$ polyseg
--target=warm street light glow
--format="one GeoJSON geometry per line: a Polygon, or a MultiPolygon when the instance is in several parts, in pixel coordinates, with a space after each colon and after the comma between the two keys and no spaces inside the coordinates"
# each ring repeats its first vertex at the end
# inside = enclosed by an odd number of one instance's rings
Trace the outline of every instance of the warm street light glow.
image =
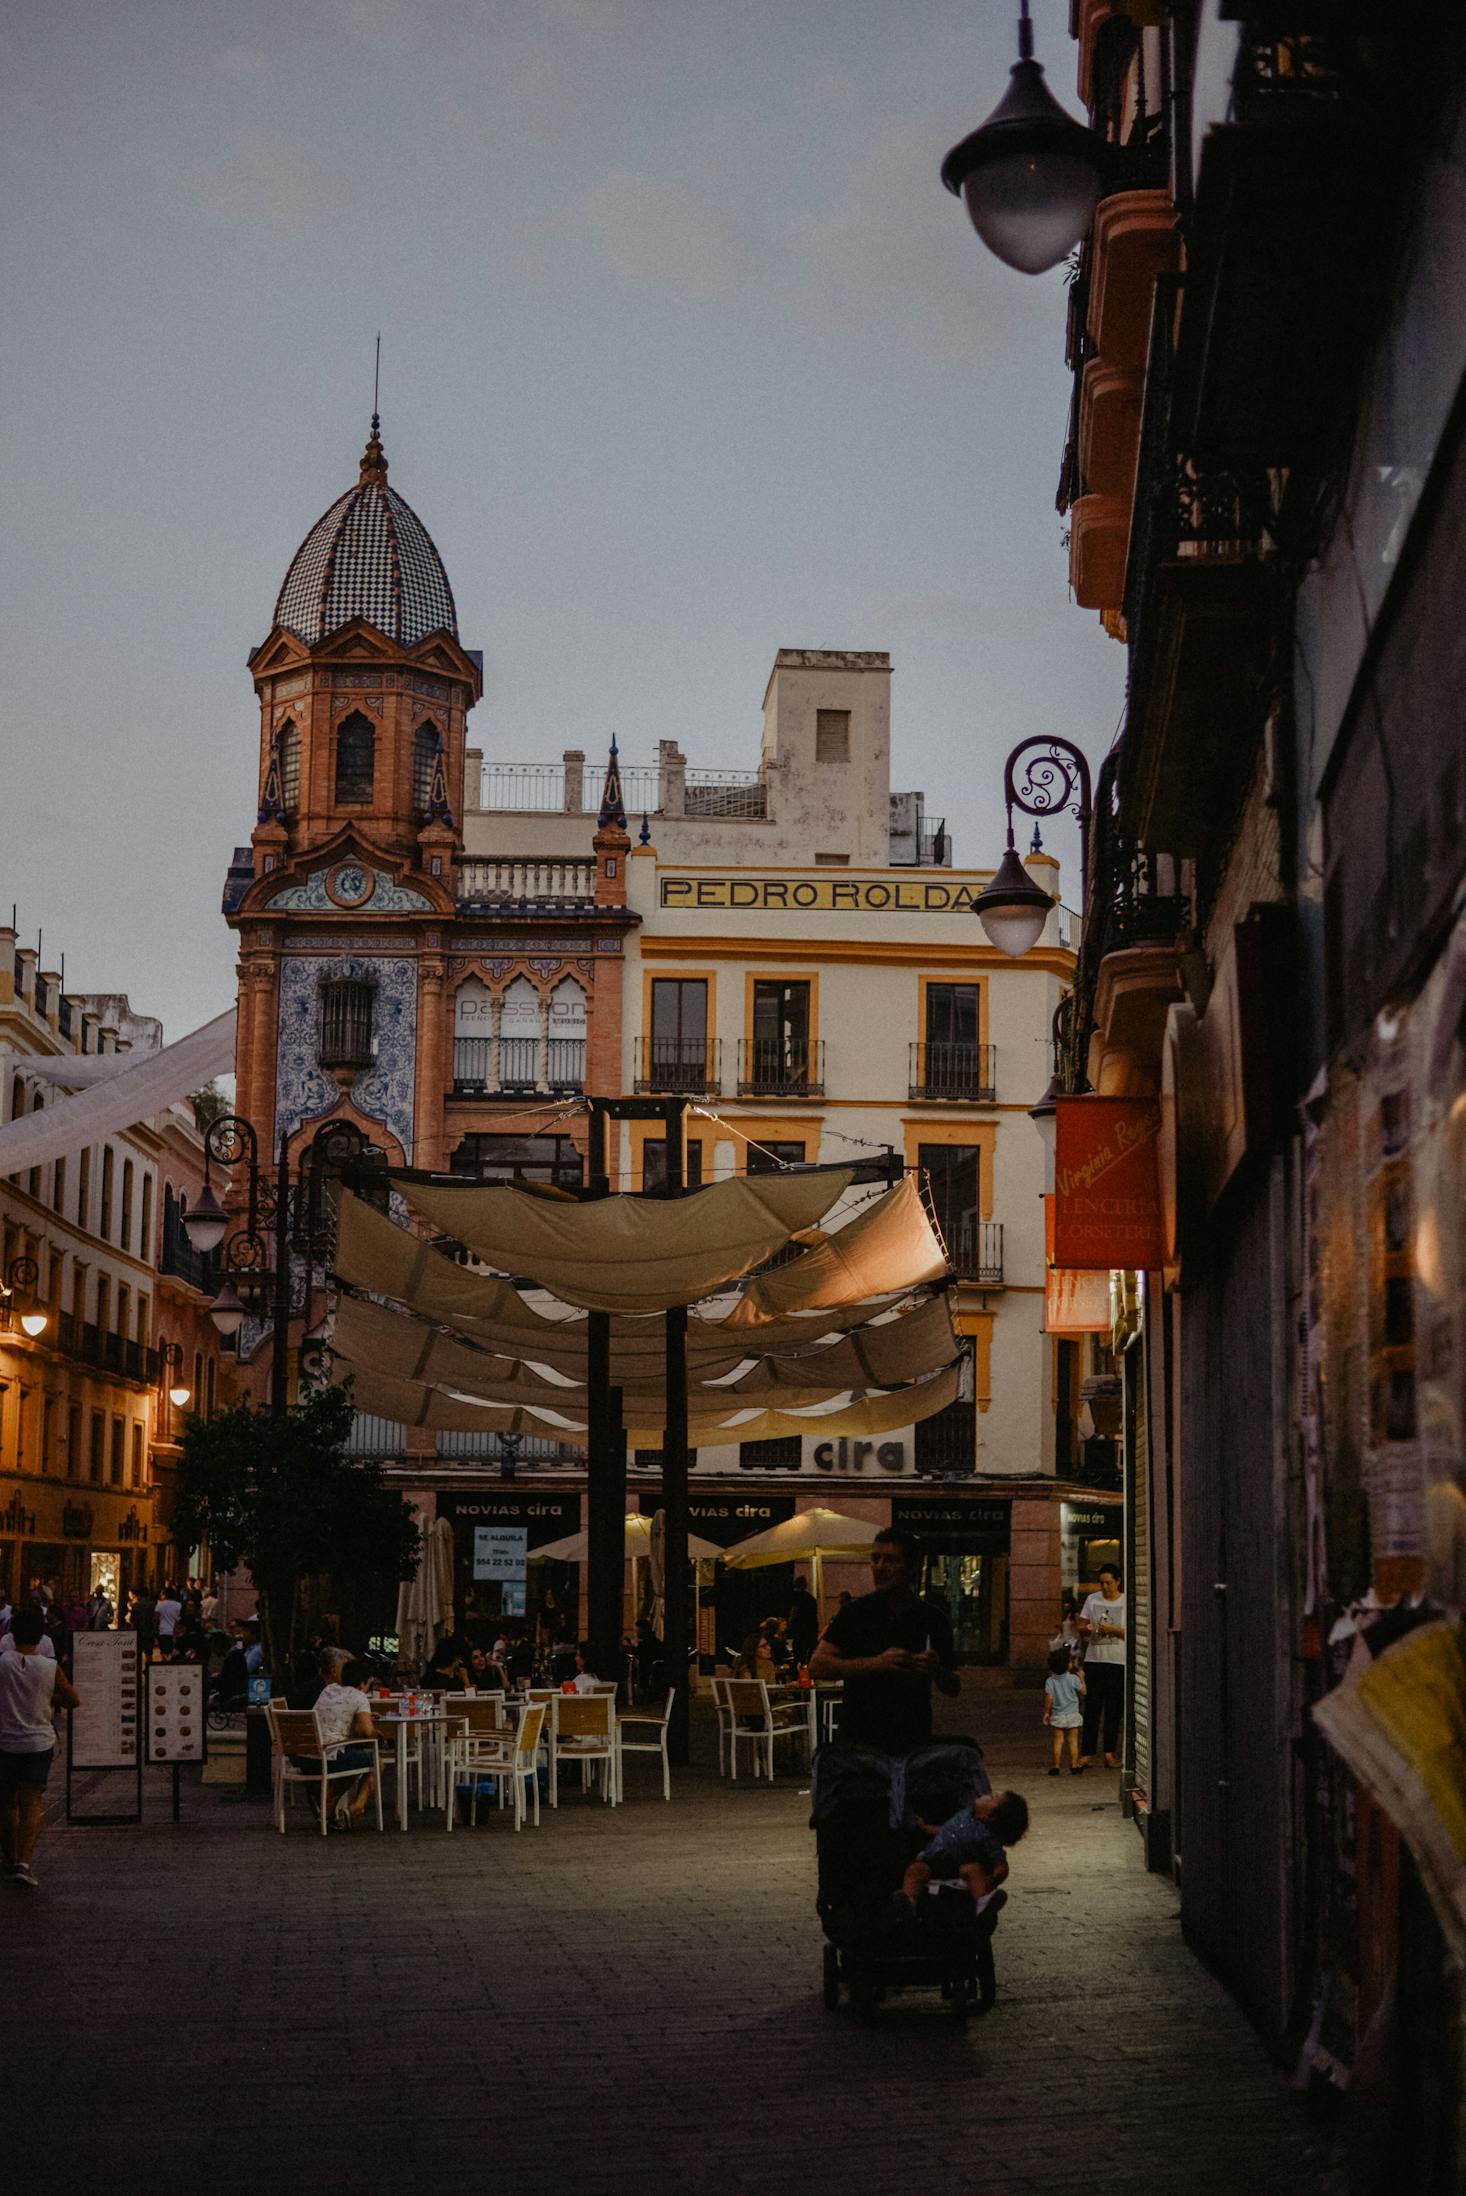
{"type": "Polygon", "coordinates": [[[171,1403],[177,1408],[182,1408],[187,1405],[191,1398],[191,1390],[188,1386],[180,1385],[173,1385],[168,1392],[171,1403]]]}
{"type": "Polygon", "coordinates": [[[1011,840],[991,882],[977,898],[975,906],[984,931],[992,945],[1009,957],[1020,958],[1040,938],[1054,903],[1053,897],[1035,882],[1024,867],[1011,840]]]}
{"type": "Polygon", "coordinates": [[[1032,31],[1026,0],[1022,0],[1018,59],[1006,94],[984,123],[949,152],[941,170],[943,185],[963,199],[975,230],[994,255],[1019,271],[1035,275],[1063,261],[1087,233],[1109,168],[1109,150],[1101,138],[1069,116],[1048,91],[1042,67],[1032,58],[1032,31]]]}
{"type": "Polygon", "coordinates": [[[184,1215],[183,1224],[192,1248],[200,1254],[207,1254],[216,1249],[222,1240],[228,1224],[227,1216],[207,1182],[197,1201],[184,1215]]]}
{"type": "Polygon", "coordinates": [[[24,1332],[31,1338],[36,1338],[44,1332],[49,1323],[49,1315],[36,1307],[20,1314],[20,1324],[24,1332]]]}

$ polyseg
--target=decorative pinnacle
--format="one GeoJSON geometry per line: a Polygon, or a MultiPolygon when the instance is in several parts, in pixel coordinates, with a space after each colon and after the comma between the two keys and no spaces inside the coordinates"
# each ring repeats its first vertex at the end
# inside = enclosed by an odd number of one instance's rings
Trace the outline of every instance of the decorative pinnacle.
{"type": "Polygon", "coordinates": [[[370,434],[361,460],[360,479],[362,483],[372,480],[385,481],[388,467],[380,435],[380,416],[374,411],[371,420],[370,434]]]}
{"type": "Polygon", "coordinates": [[[1037,822],[1035,822],[1032,835],[1030,854],[1036,854],[1042,851],[1043,844],[1039,827],[1037,822]]]}
{"type": "Polygon", "coordinates": [[[598,829],[614,824],[624,831],[627,825],[621,779],[617,744],[613,733],[611,742],[598,819],[598,829]]]}
{"type": "Polygon", "coordinates": [[[645,846],[650,845],[651,837],[649,823],[649,813],[644,809],[642,821],[638,837],[640,845],[645,846]]]}

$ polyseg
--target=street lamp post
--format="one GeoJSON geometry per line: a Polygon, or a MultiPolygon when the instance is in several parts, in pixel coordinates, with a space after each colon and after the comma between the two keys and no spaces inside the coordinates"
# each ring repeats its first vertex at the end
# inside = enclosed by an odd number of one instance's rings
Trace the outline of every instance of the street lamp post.
{"type": "Polygon", "coordinates": [[[1004,793],[1007,821],[1007,846],[990,884],[977,898],[976,909],[990,942],[1010,957],[1019,958],[1038,940],[1054,901],[1026,871],[1015,847],[1013,818],[1015,809],[1039,819],[1068,811],[1077,819],[1080,833],[1081,910],[1085,907],[1088,886],[1089,834],[1092,812],[1092,789],[1088,761],[1078,746],[1059,736],[1034,736],[1019,743],[1009,754],[1004,766],[1004,793]],[[1018,765],[1027,758],[1020,776],[1018,765]]]}
{"type": "MultiPolygon", "coordinates": [[[[177,1342],[169,1341],[162,1344],[159,1352],[163,1373],[172,1373],[174,1377],[165,1384],[169,1404],[174,1409],[182,1409],[190,1402],[192,1392],[181,1376],[185,1354],[177,1342]]],[[[172,1424],[170,1415],[168,1430],[171,1437],[172,1424]]]]}
{"type": "Polygon", "coordinates": [[[292,1179],[288,1136],[282,1134],[273,1171],[261,1166],[258,1133],[246,1117],[230,1114],[213,1120],[204,1133],[205,1183],[199,1199],[183,1220],[192,1247],[206,1253],[222,1247],[223,1281],[210,1314],[225,1339],[238,1333],[252,1301],[269,1304],[273,1343],[270,1386],[270,1415],[283,1419],[288,1408],[288,1339],[292,1314],[292,1246],[305,1255],[304,1308],[309,1311],[310,1263],[323,1247],[325,1224],[324,1184],[328,1172],[340,1172],[367,1152],[366,1138],[353,1122],[337,1121],[325,1125],[302,1153],[292,1179]],[[216,1165],[230,1174],[241,1168],[245,1192],[243,1222],[230,1233],[230,1216],[212,1188],[211,1171],[216,1165]]]}

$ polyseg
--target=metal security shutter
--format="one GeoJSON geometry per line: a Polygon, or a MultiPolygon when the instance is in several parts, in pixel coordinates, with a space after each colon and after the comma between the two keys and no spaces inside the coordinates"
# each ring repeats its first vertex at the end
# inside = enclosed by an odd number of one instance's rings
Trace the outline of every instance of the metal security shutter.
{"type": "Polygon", "coordinates": [[[1151,1788],[1151,1664],[1152,1644],[1149,1535],[1150,1505],[1147,1402],[1143,1342],[1134,1343],[1125,1358],[1128,1445],[1131,1465],[1127,1495],[1130,1546],[1126,1577],[1133,1771],[1135,1789],[1148,1800],[1151,1788]]]}

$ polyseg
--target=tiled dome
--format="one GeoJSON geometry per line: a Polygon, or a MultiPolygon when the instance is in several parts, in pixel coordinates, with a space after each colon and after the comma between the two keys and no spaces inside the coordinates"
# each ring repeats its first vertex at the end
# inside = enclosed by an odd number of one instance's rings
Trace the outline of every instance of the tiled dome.
{"type": "Polygon", "coordinates": [[[275,608],[275,622],[311,645],[355,618],[364,618],[398,643],[409,645],[444,627],[457,639],[456,608],[447,575],[431,537],[407,502],[386,484],[387,465],[374,416],[358,484],[339,498],[314,525],[291,562],[275,608]]]}

